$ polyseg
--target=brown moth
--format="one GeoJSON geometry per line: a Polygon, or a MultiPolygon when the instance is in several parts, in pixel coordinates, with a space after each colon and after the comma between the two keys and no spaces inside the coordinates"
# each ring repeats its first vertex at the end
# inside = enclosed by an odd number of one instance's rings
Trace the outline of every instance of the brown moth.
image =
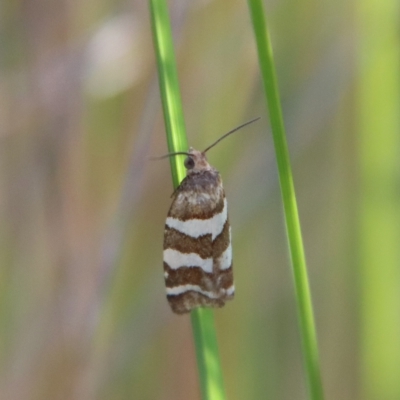
{"type": "Polygon", "coordinates": [[[187,156],[184,163],[187,170],[187,175],[172,195],[173,199],[165,224],[163,257],[164,261],[164,274],[166,286],[167,298],[173,312],[180,314],[186,313],[197,307],[223,307],[226,301],[233,299],[235,290],[233,278],[232,261],[231,232],[227,211],[227,204],[221,178],[219,172],[208,163],[205,153],[225,137],[260,118],[256,118],[238,127],[224,135],[214,143],[202,152],[191,148],[186,152],[171,153],[164,157],[182,154],[187,156]]]}

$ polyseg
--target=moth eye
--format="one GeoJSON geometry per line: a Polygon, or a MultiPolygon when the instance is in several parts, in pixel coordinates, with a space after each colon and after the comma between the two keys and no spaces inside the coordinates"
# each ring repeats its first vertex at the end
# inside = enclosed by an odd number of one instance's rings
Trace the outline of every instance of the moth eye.
{"type": "Polygon", "coordinates": [[[194,164],[194,160],[190,157],[187,157],[184,162],[184,165],[186,169],[191,169],[193,168],[195,163],[194,164]]]}

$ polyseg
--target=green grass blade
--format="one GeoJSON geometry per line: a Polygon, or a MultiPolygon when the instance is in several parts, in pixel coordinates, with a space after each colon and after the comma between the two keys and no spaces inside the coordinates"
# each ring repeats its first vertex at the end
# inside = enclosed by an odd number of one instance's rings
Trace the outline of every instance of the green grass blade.
{"type": "Polygon", "coordinates": [[[288,151],[280,102],[276,75],[273,60],[272,47],[270,41],[262,0],[248,0],[254,29],[262,77],[268,105],[279,175],[280,184],[284,208],[286,226],[291,257],[292,268],[294,279],[305,365],[309,384],[310,396],[311,400],[323,400],[323,392],[319,362],[318,350],[315,326],[303,244],[296,200],[288,151]]]}
{"type": "MultiPolygon", "coordinates": [[[[170,24],[167,5],[165,0],[150,0],[151,21],[152,25],[153,39],[157,60],[160,90],[169,152],[188,151],[188,144],[185,129],[181,99],[180,95],[178,78],[170,24]]],[[[170,157],[171,170],[174,188],[176,188],[186,175],[185,169],[182,160],[182,156],[170,157]]]]}
{"type": "Polygon", "coordinates": [[[214,313],[212,309],[203,308],[199,308],[191,311],[191,318],[195,344],[202,396],[204,400],[208,399],[213,400],[221,400],[225,399],[225,394],[224,389],[222,372],[220,364],[218,348],[214,323],[214,313]]]}
{"type": "MultiPolygon", "coordinates": [[[[165,0],[150,0],[151,18],[154,42],[156,52],[160,87],[167,137],[169,152],[188,151],[177,73],[171,30],[168,13],[167,5],[165,0]]],[[[221,400],[225,399],[224,389],[215,328],[213,312],[211,309],[197,309],[191,312],[191,317],[199,374],[200,384],[203,400],[221,400]]],[[[175,188],[186,175],[181,156],[170,157],[173,182],[175,188]]]]}

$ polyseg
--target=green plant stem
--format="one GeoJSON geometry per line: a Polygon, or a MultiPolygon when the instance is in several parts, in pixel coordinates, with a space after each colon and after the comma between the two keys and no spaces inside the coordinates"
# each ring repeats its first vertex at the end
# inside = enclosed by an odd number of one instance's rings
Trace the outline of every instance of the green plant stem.
{"type": "Polygon", "coordinates": [[[281,191],[293,273],[298,310],[303,350],[310,394],[310,398],[314,400],[323,400],[323,392],[319,362],[317,341],[310,290],[308,281],[306,264],[297,206],[288,150],[279,96],[276,74],[274,66],[272,49],[262,0],[249,0],[248,2],[252,18],[264,88],[267,99],[278,168],[281,191]]]}
{"type": "MultiPolygon", "coordinates": [[[[150,5],[153,39],[156,54],[161,98],[163,107],[163,111],[169,152],[187,151],[188,145],[185,129],[176,64],[167,5],[165,0],[150,0],[150,5]]],[[[174,188],[176,188],[186,175],[185,169],[182,160],[182,156],[169,157],[174,188]]]]}
{"type": "MultiPolygon", "coordinates": [[[[185,131],[182,107],[171,30],[168,13],[167,5],[165,0],[150,0],[150,6],[153,37],[157,60],[160,87],[167,138],[169,152],[187,151],[188,147],[185,131]]],[[[218,349],[213,313],[212,309],[195,309],[191,314],[191,318],[196,352],[201,391],[203,400],[225,400],[223,381],[218,349]]],[[[182,156],[170,157],[172,178],[175,189],[186,175],[182,160],[182,156]]]]}
{"type": "Polygon", "coordinates": [[[224,389],[222,372],[219,358],[219,354],[214,321],[214,313],[212,309],[202,308],[197,308],[191,312],[191,318],[195,344],[202,396],[203,399],[221,400],[225,399],[225,394],[224,389]]]}

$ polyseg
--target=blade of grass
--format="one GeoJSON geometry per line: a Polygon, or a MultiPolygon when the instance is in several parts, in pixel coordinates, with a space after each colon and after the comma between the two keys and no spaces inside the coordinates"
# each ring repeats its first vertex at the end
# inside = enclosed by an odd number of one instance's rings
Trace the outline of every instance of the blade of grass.
{"type": "MultiPolygon", "coordinates": [[[[188,147],[186,138],[181,100],[170,24],[167,5],[165,0],[149,0],[150,6],[153,37],[157,60],[160,87],[167,138],[169,152],[187,151],[188,147]]],[[[224,400],[225,396],[214,321],[214,315],[212,309],[195,309],[191,314],[191,318],[194,338],[201,391],[203,400],[224,400]]],[[[186,175],[181,156],[170,157],[172,178],[175,189],[186,175]]]]}
{"type": "Polygon", "coordinates": [[[222,371],[219,358],[218,346],[215,327],[213,309],[199,308],[191,311],[191,319],[196,347],[195,345],[200,379],[202,398],[204,400],[221,400],[225,399],[225,393],[224,389],[222,371]]]}
{"type": "Polygon", "coordinates": [[[293,273],[300,326],[304,357],[310,395],[312,400],[323,400],[323,392],[319,362],[317,340],[309,285],[299,218],[287,144],[281,108],[276,75],[273,59],[272,49],[262,0],[248,0],[256,41],[260,65],[269,112],[278,168],[281,191],[293,273]]]}
{"type": "MultiPolygon", "coordinates": [[[[170,24],[167,5],[165,0],[150,0],[151,19],[154,45],[156,54],[160,89],[167,139],[169,153],[189,150],[185,130],[181,98],[180,95],[178,78],[170,24]]],[[[178,186],[186,174],[181,155],[175,157],[169,157],[174,188],[178,186]]]]}

